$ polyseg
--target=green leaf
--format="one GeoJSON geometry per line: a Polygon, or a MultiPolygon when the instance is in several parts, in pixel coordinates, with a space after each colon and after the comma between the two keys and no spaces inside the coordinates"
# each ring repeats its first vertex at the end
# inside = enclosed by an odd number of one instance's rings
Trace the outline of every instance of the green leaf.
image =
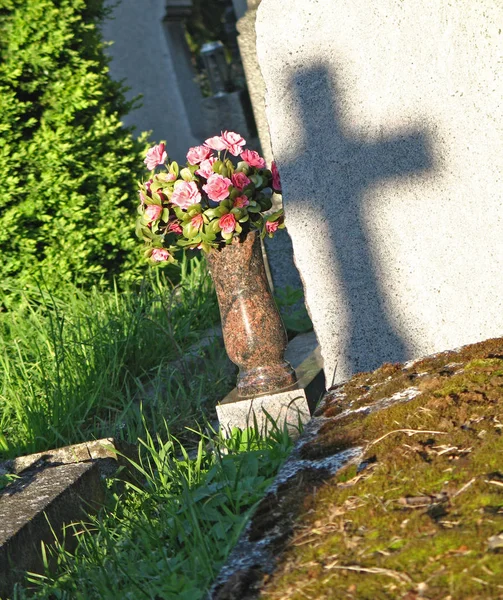
{"type": "Polygon", "coordinates": [[[156,192],[163,188],[164,184],[165,185],[163,182],[156,180],[154,180],[151,185],[150,188],[151,192],[156,192]]]}
{"type": "Polygon", "coordinates": [[[143,239],[142,230],[142,224],[141,219],[137,219],[135,227],[135,233],[138,238],[143,239]]]}
{"type": "Polygon", "coordinates": [[[188,182],[193,181],[194,178],[192,173],[191,173],[190,169],[186,168],[183,168],[180,172],[180,177],[181,175],[182,179],[188,182]]]}
{"type": "Polygon", "coordinates": [[[179,207],[175,205],[174,204],[173,209],[177,218],[181,220],[183,220],[186,215],[186,212],[184,211],[179,207]]]}
{"type": "Polygon", "coordinates": [[[201,231],[200,234],[202,241],[208,242],[208,243],[214,241],[216,237],[216,233],[211,231],[205,230],[207,231],[201,231]]]}
{"type": "Polygon", "coordinates": [[[284,215],[284,213],[283,209],[280,209],[280,210],[270,214],[267,219],[269,221],[275,221],[277,220],[284,215]]]}
{"type": "Polygon", "coordinates": [[[221,229],[219,225],[219,221],[218,219],[214,219],[207,225],[206,230],[209,233],[216,233],[220,232],[221,229]]]}
{"type": "Polygon", "coordinates": [[[198,233],[198,229],[194,227],[190,221],[183,225],[183,234],[186,238],[190,239],[195,237],[198,233]]]}
{"type": "Polygon", "coordinates": [[[177,241],[177,245],[181,247],[185,247],[193,245],[194,242],[192,240],[178,239],[177,241]]]}
{"type": "Polygon", "coordinates": [[[198,204],[191,205],[187,211],[188,214],[192,217],[198,214],[201,214],[202,210],[202,207],[200,203],[196,203],[198,204]]]}
{"type": "Polygon", "coordinates": [[[227,158],[224,163],[227,170],[228,175],[226,175],[230,178],[234,173],[234,166],[231,160],[227,158]]]}
{"type": "Polygon", "coordinates": [[[162,206],[162,200],[160,196],[156,193],[153,193],[149,203],[148,200],[149,200],[147,197],[146,202],[146,204],[152,204],[160,206],[162,206]]]}
{"type": "Polygon", "coordinates": [[[252,174],[254,175],[249,175],[249,178],[256,187],[259,188],[261,187],[264,181],[262,177],[258,174],[252,174]]]}
{"type": "Polygon", "coordinates": [[[227,211],[225,207],[221,205],[216,208],[212,208],[205,210],[203,214],[209,219],[211,220],[215,218],[220,218],[224,213],[225,215],[227,211]]]}
{"type": "Polygon", "coordinates": [[[6,453],[9,449],[9,445],[5,436],[0,432],[0,450],[1,450],[6,453]]]}
{"type": "Polygon", "coordinates": [[[173,161],[170,165],[169,171],[172,173],[178,178],[179,174],[179,166],[177,162],[175,161],[173,161]]]}
{"type": "Polygon", "coordinates": [[[250,167],[246,161],[241,161],[237,163],[236,172],[242,172],[246,174],[248,174],[250,171],[250,167]]]}
{"type": "Polygon", "coordinates": [[[153,240],[155,237],[150,228],[146,227],[142,227],[141,230],[142,235],[150,240],[153,240]]]}
{"type": "Polygon", "coordinates": [[[266,197],[262,197],[259,201],[260,206],[262,211],[266,211],[271,209],[272,205],[272,201],[271,199],[266,197]]]}

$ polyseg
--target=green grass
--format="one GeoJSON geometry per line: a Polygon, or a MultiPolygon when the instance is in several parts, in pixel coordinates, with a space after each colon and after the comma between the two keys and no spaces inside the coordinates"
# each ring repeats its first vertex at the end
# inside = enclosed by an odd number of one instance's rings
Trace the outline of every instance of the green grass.
{"type": "MultiPolygon", "coordinates": [[[[71,287],[55,296],[42,286],[9,291],[21,299],[17,308],[0,313],[0,459],[107,436],[140,442],[139,458],[135,465],[138,481],[110,487],[107,504],[98,515],[68,527],[65,536],[76,536],[78,548],[70,553],[60,541],[42,548],[47,558],[45,574],[30,574],[25,584],[15,589],[13,598],[103,599],[130,598],[172,598],[192,600],[202,598],[237,540],[249,516],[291,448],[289,436],[273,427],[267,439],[261,438],[252,430],[236,431],[229,441],[218,436],[208,423],[214,416],[214,406],[236,382],[221,344],[210,345],[196,367],[173,366],[209,327],[219,322],[219,314],[212,283],[202,260],[183,261],[178,285],[174,285],[157,269],[138,286],[123,291],[99,289],[84,292],[71,287]]],[[[11,484],[8,475],[0,481],[0,489],[11,484]]],[[[284,300],[279,308],[290,305],[284,300]]]]}
{"type": "Polygon", "coordinates": [[[0,313],[0,458],[44,450],[57,446],[109,435],[135,440],[142,430],[140,404],[148,424],[154,428],[166,418],[171,426],[181,428],[203,414],[217,398],[211,394],[226,391],[230,384],[225,378],[223,348],[212,348],[206,368],[193,375],[169,366],[170,362],[180,358],[188,347],[199,339],[202,332],[218,321],[218,309],[211,281],[202,261],[193,260],[190,270],[185,262],[182,267],[181,285],[175,286],[157,272],[136,288],[120,292],[97,289],[85,292],[72,288],[55,296],[41,287],[23,292],[18,309],[0,313]]]}
{"type": "Polygon", "coordinates": [[[129,483],[123,497],[115,497],[108,508],[89,522],[71,526],[66,535],[77,534],[78,546],[73,553],[67,552],[61,544],[45,548],[48,565],[45,575],[30,575],[26,587],[18,586],[13,596],[15,600],[30,598],[44,599],[101,600],[156,598],[162,599],[197,600],[203,597],[238,538],[249,516],[290,450],[291,442],[287,434],[277,430],[267,439],[260,439],[251,428],[242,433],[237,430],[230,441],[214,436],[201,436],[194,456],[190,458],[184,447],[168,434],[154,439],[148,435],[142,446],[141,459],[134,466],[144,485],[129,483]]]}

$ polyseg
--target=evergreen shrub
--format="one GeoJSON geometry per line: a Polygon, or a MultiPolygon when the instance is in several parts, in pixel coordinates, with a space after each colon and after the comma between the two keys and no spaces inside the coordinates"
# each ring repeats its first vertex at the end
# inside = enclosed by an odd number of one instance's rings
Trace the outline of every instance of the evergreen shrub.
{"type": "Polygon", "coordinates": [[[102,0],[0,0],[0,292],[41,279],[53,290],[69,282],[85,287],[116,276],[131,277],[142,260],[136,249],[131,215],[137,202],[136,182],[143,167],[141,153],[144,148],[121,123],[121,119],[133,106],[125,100],[123,86],[110,78],[99,26],[106,13],[102,0]]]}

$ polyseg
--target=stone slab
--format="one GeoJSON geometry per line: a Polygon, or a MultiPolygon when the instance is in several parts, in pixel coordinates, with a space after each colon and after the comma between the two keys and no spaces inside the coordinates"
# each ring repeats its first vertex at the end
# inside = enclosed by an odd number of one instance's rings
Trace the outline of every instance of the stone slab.
{"type": "MultiPolygon", "coordinates": [[[[319,350],[318,342],[314,331],[310,331],[302,334],[297,335],[289,341],[285,354],[285,358],[296,370],[312,355],[319,350]]],[[[319,367],[323,368],[323,363],[319,362],[319,367]]]]}
{"type": "Polygon", "coordinates": [[[201,110],[204,117],[205,129],[205,134],[209,137],[222,131],[227,130],[239,132],[247,141],[250,144],[252,134],[251,129],[251,124],[249,124],[246,113],[244,95],[242,91],[226,93],[219,94],[205,98],[201,102],[201,110]]]}
{"type": "Polygon", "coordinates": [[[246,0],[232,0],[235,13],[237,19],[238,19],[243,15],[246,10],[247,6],[247,4],[246,0]]]}
{"type": "Polygon", "coordinates": [[[352,0],[289,0],[287,11],[283,0],[262,0],[257,12],[257,55],[266,87],[266,106],[273,151],[281,175],[287,228],[293,242],[295,261],[304,283],[306,300],[323,353],[328,384],[345,381],[353,372],[372,370],[384,362],[396,362],[500,335],[503,330],[503,184],[503,107],[500,84],[503,74],[503,38],[499,25],[503,20],[503,4],[498,0],[469,1],[419,0],[412,2],[352,0]]]}
{"type": "MultiPolygon", "coordinates": [[[[40,551],[41,541],[47,544],[54,541],[54,534],[62,540],[64,525],[86,518],[86,514],[95,511],[102,505],[105,495],[104,478],[114,474],[120,464],[125,464],[126,460],[118,459],[117,450],[131,455],[131,446],[107,438],[48,451],[18,458],[0,463],[0,474],[12,473],[19,476],[0,492],[0,598],[8,598],[14,584],[23,578],[23,573],[27,571],[43,573],[43,563],[40,551]]],[[[65,537],[65,546],[70,549],[74,538],[68,533],[65,537]]]]}
{"type": "MultiPolygon", "coordinates": [[[[244,600],[299,597],[296,590],[303,590],[305,598],[382,598],[384,572],[396,574],[388,598],[447,598],[452,591],[452,581],[460,581],[459,570],[470,573],[500,548],[491,546],[501,537],[501,518],[497,511],[500,505],[501,473],[494,471],[489,475],[488,461],[480,459],[483,446],[489,461],[499,452],[502,426],[496,398],[501,395],[500,381],[494,375],[500,371],[503,355],[503,337],[402,364],[384,366],[372,373],[357,374],[352,380],[327,392],[302,435],[259,504],[210,589],[206,600],[244,600]],[[453,547],[469,548],[456,575],[451,566],[460,560],[457,550],[450,550],[451,560],[442,562],[442,570],[431,576],[431,561],[418,559],[418,549],[431,547],[433,537],[440,548],[461,520],[463,524],[457,531],[453,547]],[[355,576],[365,579],[364,591],[356,580],[351,591],[346,573],[332,570],[335,564],[341,567],[356,562],[355,576]],[[453,400],[444,390],[457,385],[462,373],[468,373],[466,390],[453,400]],[[412,546],[391,547],[389,542],[397,539],[410,541],[412,546]],[[372,482],[373,473],[378,474],[371,495],[364,482],[372,482]],[[422,520],[409,518],[411,509],[422,512],[422,520]],[[471,521],[465,515],[475,513],[481,517],[471,521]],[[440,472],[448,476],[432,478],[431,472],[440,472]],[[333,477],[349,466],[344,477],[333,477]],[[372,549],[390,547],[386,553],[372,549]],[[397,577],[413,573],[415,577],[397,577]],[[479,367],[475,378],[474,363],[479,367]],[[472,400],[477,395],[476,409],[472,400]]],[[[499,577],[487,568],[477,580],[478,589],[458,583],[453,598],[500,598],[499,577]]]]}
{"type": "Polygon", "coordinates": [[[243,429],[256,425],[260,432],[264,435],[274,427],[272,421],[281,429],[286,422],[288,431],[293,438],[298,437],[300,424],[304,425],[310,420],[310,416],[325,390],[325,383],[321,353],[314,332],[310,332],[295,337],[289,344],[284,356],[295,369],[298,381],[298,388],[277,393],[243,400],[238,397],[237,389],[232,390],[216,407],[217,414],[221,430],[227,436],[234,426],[243,429]]]}
{"type": "Polygon", "coordinates": [[[124,123],[128,126],[135,126],[137,135],[144,131],[151,131],[150,140],[158,142],[164,139],[171,159],[184,163],[187,149],[199,143],[192,131],[192,121],[200,110],[200,92],[192,81],[193,75],[190,69],[186,68],[186,76],[180,86],[181,71],[187,61],[184,51],[173,37],[173,25],[163,23],[166,12],[166,0],[148,0],[142,3],[135,0],[121,0],[120,4],[112,0],[107,0],[106,6],[112,10],[111,18],[105,20],[102,26],[104,40],[114,42],[106,51],[111,58],[110,73],[115,80],[124,82],[129,89],[126,96],[129,101],[141,95],[141,105],[124,117],[124,123]],[[193,99],[186,97],[189,86],[192,90],[193,99]]]}
{"type": "Polygon", "coordinates": [[[300,430],[310,419],[310,413],[305,390],[297,389],[249,399],[223,402],[216,407],[220,428],[224,435],[229,436],[233,428],[245,429],[249,427],[254,427],[264,436],[274,431],[277,426],[281,431],[286,424],[289,434],[294,438],[298,437],[300,430]]]}
{"type": "MultiPolygon", "coordinates": [[[[268,125],[265,108],[265,85],[257,59],[255,25],[257,8],[261,0],[248,1],[248,9],[236,24],[239,32],[238,41],[251,102],[261,148],[261,153],[269,166],[273,159],[268,125]]],[[[273,284],[275,288],[282,288],[289,286],[295,289],[302,289],[302,283],[293,260],[293,251],[291,241],[286,228],[277,232],[273,238],[266,237],[264,241],[273,284]]],[[[281,195],[273,194],[273,211],[281,210],[282,204],[281,195]]],[[[303,299],[298,302],[298,308],[305,303],[303,299]]]]}
{"type": "MultiPolygon", "coordinates": [[[[41,452],[19,457],[6,461],[0,462],[0,474],[11,473],[17,475],[21,474],[29,469],[45,466],[56,466],[77,463],[92,461],[98,459],[108,459],[112,460],[115,469],[118,460],[123,464],[123,459],[118,459],[117,452],[127,453],[130,454],[131,450],[130,445],[116,441],[114,438],[102,438],[104,439],[90,441],[41,452]]],[[[99,464],[101,469],[106,469],[107,462],[101,461],[99,464]]]]}
{"type": "Polygon", "coordinates": [[[236,24],[239,34],[237,39],[239,46],[241,56],[256,125],[260,140],[262,155],[269,166],[273,158],[268,125],[265,110],[265,104],[264,100],[265,92],[265,86],[257,59],[256,48],[256,35],[255,31],[256,7],[254,8],[249,8],[236,24]]]}

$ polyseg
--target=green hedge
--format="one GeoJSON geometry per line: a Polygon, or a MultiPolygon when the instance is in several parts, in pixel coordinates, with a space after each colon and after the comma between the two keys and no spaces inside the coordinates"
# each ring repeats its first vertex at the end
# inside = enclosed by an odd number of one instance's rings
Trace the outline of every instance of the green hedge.
{"type": "Polygon", "coordinates": [[[42,279],[53,289],[69,281],[84,286],[117,276],[132,275],[141,261],[133,231],[134,207],[137,202],[136,181],[143,166],[140,154],[143,148],[121,124],[120,119],[132,107],[124,98],[122,86],[110,79],[99,28],[105,13],[102,0],[0,0],[0,291],[42,279]]]}

